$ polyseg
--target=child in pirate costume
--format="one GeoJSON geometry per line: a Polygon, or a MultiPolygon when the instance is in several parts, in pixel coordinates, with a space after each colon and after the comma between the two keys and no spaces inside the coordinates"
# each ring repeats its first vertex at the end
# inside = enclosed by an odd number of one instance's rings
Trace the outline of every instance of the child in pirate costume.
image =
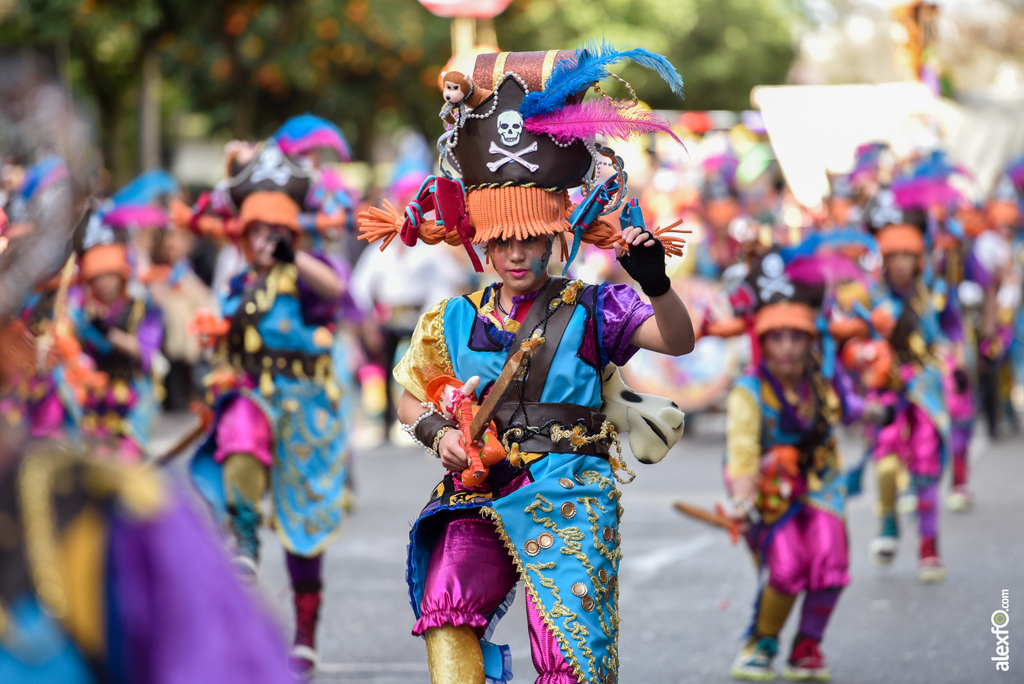
{"type": "Polygon", "coordinates": [[[225,222],[228,234],[238,239],[249,266],[232,280],[221,302],[222,330],[200,329],[203,334],[222,334],[210,382],[215,398],[215,422],[208,440],[200,447],[192,463],[194,482],[235,537],[239,571],[254,576],[259,558],[260,501],[268,491],[273,499],[273,523],[287,551],[287,567],[293,586],[297,622],[291,666],[298,675],[312,676],[316,668],[315,633],[321,604],[323,551],[340,530],[349,461],[347,434],[341,415],[342,396],[331,355],[335,344],[334,326],[343,292],[340,264],[327,255],[299,250],[301,202],[308,192],[314,174],[285,157],[272,139],[264,143],[250,162],[225,184],[239,215],[225,222]]]}
{"type": "Polygon", "coordinates": [[[161,313],[146,296],[136,297],[129,292],[128,284],[132,275],[127,238],[128,227],[166,227],[166,212],[153,205],[109,205],[94,214],[87,229],[80,258],[80,279],[85,284],[84,303],[72,309],[76,329],[84,351],[94,360],[97,371],[106,375],[106,386],[91,389],[85,402],[82,423],[83,437],[97,455],[109,454],[123,459],[140,460],[156,422],[162,395],[161,379],[166,370],[161,351],[163,329],[161,313]]]}
{"type": "MultiPolygon", "coordinates": [[[[761,578],[748,638],[730,670],[736,679],[767,680],[775,678],[771,663],[778,650],[778,636],[798,596],[804,592],[799,628],[787,663],[786,678],[803,681],[824,681],[830,676],[819,646],[839,595],[849,581],[845,506],[846,490],[833,430],[840,421],[847,424],[863,417],[875,420],[884,415],[878,406],[867,406],[852,390],[847,377],[835,374],[834,350],[819,308],[825,293],[825,261],[813,256],[794,256],[799,250],[771,251],[755,263],[732,296],[734,307],[747,323],[755,356],[751,369],[735,381],[727,400],[725,482],[734,502],[731,517],[742,526],[761,578]]],[[[829,263],[830,277],[838,275],[839,257],[829,263]]],[[[857,267],[845,261],[847,275],[856,277],[857,267]]]]}
{"type": "Polygon", "coordinates": [[[420,319],[409,350],[393,373],[405,390],[399,402],[399,420],[448,470],[412,529],[407,575],[416,622],[412,634],[425,636],[432,683],[472,684],[510,679],[508,651],[487,641],[520,579],[525,585],[533,662],[544,684],[618,681],[618,630],[619,496],[614,477],[621,464],[611,446],[619,440],[602,413],[602,372],[625,362],[641,347],[679,356],[693,349],[694,335],[687,310],[672,289],[665,271],[665,253],[679,253],[678,237],[644,228],[635,200],[625,203],[617,226],[600,218],[623,205],[622,164],[610,150],[594,143],[594,134],[629,135],[665,126],[630,103],[581,98],[591,86],[609,76],[606,66],[626,58],[656,70],[679,93],[683,84],[665,59],[641,49],[621,53],[601,44],[576,51],[479,55],[472,76],[446,73],[445,88],[460,86],[476,108],[445,109],[455,120],[442,139],[443,162],[461,171],[461,178],[431,177],[403,216],[389,205],[360,214],[360,229],[369,240],[416,242],[463,244],[480,271],[474,245],[482,245],[502,282],[470,295],[448,299],[432,307],[420,319]],[[548,275],[549,260],[556,245],[571,261],[583,241],[616,251],[626,270],[651,300],[646,305],[628,285],[589,285],[548,275]],[[477,381],[482,411],[498,398],[498,407],[483,442],[466,441],[437,389],[446,385],[472,397],[477,381]],[[521,379],[513,377],[506,394],[496,387],[506,362],[531,341],[537,345],[521,379]],[[480,471],[467,472],[467,453],[497,443],[501,458],[480,471]],[[576,207],[568,201],[567,187],[585,185],[585,199],[576,207]],[[617,174],[602,184],[595,175],[607,158],[617,174]]]}
{"type": "Polygon", "coordinates": [[[892,189],[884,188],[868,212],[869,223],[877,230],[876,237],[883,260],[883,276],[872,294],[870,321],[876,335],[888,341],[894,361],[886,393],[894,398],[895,421],[869,435],[876,467],[881,515],[880,532],[870,544],[871,559],[881,567],[888,567],[895,559],[899,537],[896,506],[897,478],[903,468],[909,472],[916,494],[920,544],[918,577],[924,583],[944,580],[945,570],[938,552],[938,485],[950,438],[950,420],[945,390],[948,385],[943,360],[948,352],[948,341],[942,330],[932,297],[923,280],[926,218],[920,210],[902,210],[892,189]]]}
{"type": "MultiPolygon", "coordinates": [[[[1021,234],[1021,196],[1012,179],[1011,173],[1003,174],[985,205],[985,229],[974,241],[971,263],[977,282],[983,289],[982,313],[978,332],[979,368],[982,401],[989,434],[994,439],[1008,417],[1012,427],[1017,428],[1017,420],[1008,395],[1013,383],[1010,370],[1017,365],[1017,383],[1023,379],[1019,376],[1024,327],[1024,317],[1020,313],[1024,267],[1021,234]]],[[[1017,173],[1024,178],[1023,160],[1017,173]]]]}

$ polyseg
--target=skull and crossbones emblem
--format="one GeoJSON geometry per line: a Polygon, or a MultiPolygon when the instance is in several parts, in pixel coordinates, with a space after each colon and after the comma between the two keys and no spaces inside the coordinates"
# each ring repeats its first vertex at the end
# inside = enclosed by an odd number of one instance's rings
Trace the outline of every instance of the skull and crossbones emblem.
{"type": "Polygon", "coordinates": [[[276,185],[285,186],[292,174],[285,164],[285,158],[279,147],[275,144],[267,144],[259,151],[250,179],[252,183],[258,183],[264,180],[269,180],[276,185]]]}
{"type": "Polygon", "coordinates": [[[519,144],[523,128],[523,119],[519,112],[515,110],[506,110],[499,114],[497,121],[497,126],[499,135],[503,144],[508,147],[513,147],[519,144]]]}
{"type": "Polygon", "coordinates": [[[521,156],[538,150],[538,143],[535,141],[521,150],[515,151],[506,150],[500,147],[493,141],[491,141],[489,151],[492,154],[501,154],[503,158],[487,163],[487,166],[491,172],[495,172],[501,167],[510,162],[515,162],[523,166],[532,172],[536,172],[540,166],[524,160],[521,156]]]}
{"type": "Polygon", "coordinates": [[[761,301],[766,303],[773,296],[777,294],[789,298],[793,296],[795,291],[794,286],[785,273],[785,265],[781,256],[775,252],[764,257],[761,264],[762,275],[758,276],[756,280],[761,301]]]}
{"type": "MultiPolygon", "coordinates": [[[[502,155],[500,159],[487,163],[487,166],[491,172],[495,172],[503,166],[511,162],[518,163],[532,173],[539,169],[539,165],[527,161],[522,157],[538,150],[538,143],[535,141],[520,150],[508,150],[498,146],[495,141],[491,141],[488,153],[502,155]]],[[[497,117],[497,127],[500,140],[505,147],[514,147],[520,143],[523,130],[523,119],[517,110],[506,110],[497,117]]]]}

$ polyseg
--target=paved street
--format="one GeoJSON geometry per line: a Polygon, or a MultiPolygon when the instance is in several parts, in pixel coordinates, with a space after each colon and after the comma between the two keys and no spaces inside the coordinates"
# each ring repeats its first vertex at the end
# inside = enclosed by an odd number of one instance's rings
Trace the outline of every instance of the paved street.
{"type": "MultiPolygon", "coordinates": [[[[893,569],[877,571],[867,559],[867,545],[875,530],[872,487],[848,506],[853,581],[841,600],[823,646],[836,683],[852,684],[906,683],[941,684],[1024,681],[1024,621],[1010,620],[1010,673],[997,673],[993,661],[997,641],[991,630],[991,613],[1000,607],[1001,591],[1008,590],[1011,616],[1024,597],[1024,438],[989,444],[980,441],[975,444],[973,482],[978,502],[970,514],[942,513],[940,546],[950,575],[943,585],[922,586],[916,579],[917,523],[904,517],[904,541],[893,569]]],[[[724,499],[719,472],[724,442],[720,418],[704,417],[690,424],[690,432],[661,465],[647,466],[631,461],[637,480],[623,489],[623,564],[621,570],[621,681],[627,683],[729,682],[728,670],[748,618],[755,589],[753,567],[746,549],[731,546],[725,533],[681,517],[670,508],[676,498],[707,506],[724,499]]],[[[417,448],[391,447],[358,450],[356,466],[359,507],[327,554],[327,593],[319,636],[324,667],[317,681],[368,684],[427,684],[424,642],[408,635],[413,622],[403,577],[408,528],[440,475],[439,464],[417,448]]],[[[264,533],[262,590],[290,630],[292,615],[281,546],[269,531],[264,533]]],[[[521,595],[493,639],[512,646],[517,682],[529,682],[534,678],[521,595]]],[[[790,616],[776,664],[781,665],[796,626],[796,614],[790,616]]],[[[852,460],[860,449],[856,438],[844,439],[844,458],[852,460]]],[[[164,434],[181,429],[180,419],[165,426],[164,434]]]]}

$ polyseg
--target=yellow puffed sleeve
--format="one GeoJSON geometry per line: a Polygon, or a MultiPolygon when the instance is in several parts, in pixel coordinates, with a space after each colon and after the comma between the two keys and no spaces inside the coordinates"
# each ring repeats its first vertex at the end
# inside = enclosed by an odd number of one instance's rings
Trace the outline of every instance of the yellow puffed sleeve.
{"type": "Polygon", "coordinates": [[[398,383],[421,401],[426,401],[426,388],[429,381],[440,375],[455,376],[444,335],[444,312],[449,300],[446,299],[428,310],[422,315],[412,336],[409,349],[395,368],[393,374],[398,383]]]}
{"type": "Polygon", "coordinates": [[[730,479],[740,476],[757,476],[762,455],[761,434],[761,410],[757,399],[744,388],[734,387],[730,392],[727,399],[727,417],[726,428],[727,446],[726,450],[727,458],[726,471],[730,479]]]}

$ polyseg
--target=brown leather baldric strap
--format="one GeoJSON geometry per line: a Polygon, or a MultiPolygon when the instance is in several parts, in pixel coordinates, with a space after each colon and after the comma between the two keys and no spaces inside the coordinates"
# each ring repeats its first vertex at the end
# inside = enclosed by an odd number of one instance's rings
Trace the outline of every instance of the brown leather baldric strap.
{"type": "MultiPolygon", "coordinates": [[[[508,398],[495,417],[495,425],[502,436],[509,428],[518,427],[540,429],[556,424],[568,429],[579,424],[585,426],[587,434],[599,433],[606,417],[587,406],[567,403],[545,403],[540,401],[554,356],[576,308],[577,303],[561,305],[548,319],[543,332],[546,341],[530,358],[525,380],[516,382],[509,393],[508,398]]],[[[549,302],[559,296],[569,283],[566,279],[552,277],[538,295],[525,319],[511,347],[509,358],[543,321],[549,302]]],[[[540,453],[555,452],[588,454],[604,457],[609,455],[609,445],[601,443],[585,444],[576,449],[566,440],[553,441],[548,435],[532,434],[519,444],[519,450],[540,453]]]]}
{"type": "MultiPolygon", "coordinates": [[[[525,381],[516,381],[508,395],[510,403],[521,400],[535,402],[540,401],[546,380],[555,354],[575,310],[576,304],[563,304],[549,317],[543,332],[546,341],[530,358],[525,381]]],[[[559,296],[570,281],[563,278],[552,277],[537,296],[518,333],[510,349],[506,363],[519,348],[524,340],[528,339],[543,320],[547,312],[548,303],[559,296]]]]}

